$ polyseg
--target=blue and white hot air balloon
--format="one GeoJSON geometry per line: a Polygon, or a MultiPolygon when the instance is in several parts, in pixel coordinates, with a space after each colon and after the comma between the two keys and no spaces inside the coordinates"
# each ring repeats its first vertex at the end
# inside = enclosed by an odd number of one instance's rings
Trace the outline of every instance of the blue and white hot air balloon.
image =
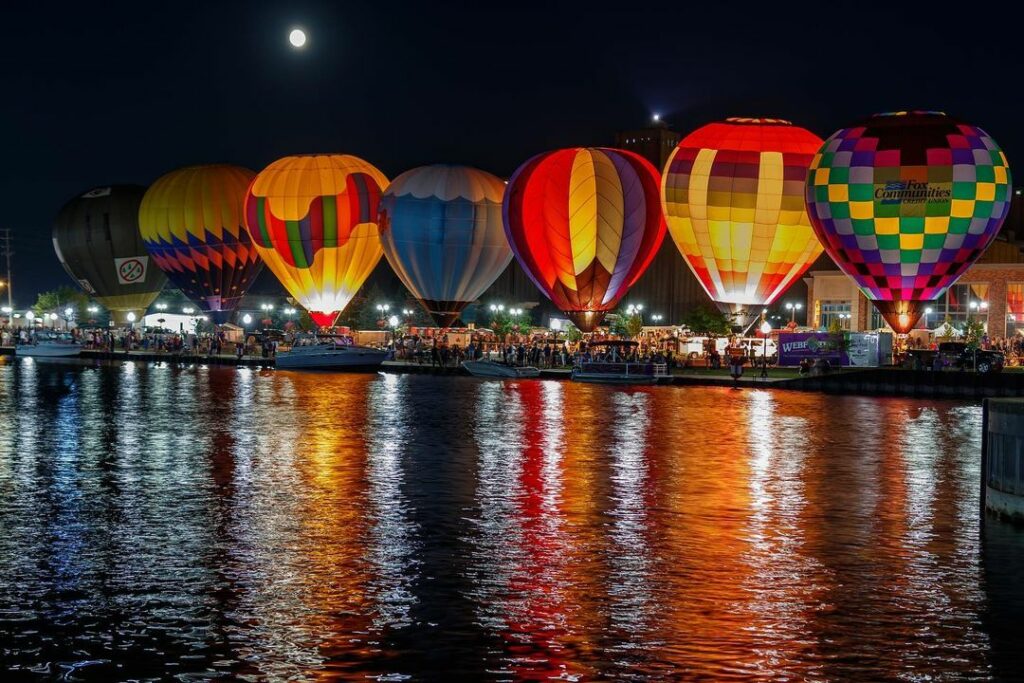
{"type": "Polygon", "coordinates": [[[397,275],[441,327],[447,327],[456,321],[464,308],[480,297],[509,264],[512,254],[505,235],[502,219],[502,205],[505,183],[494,175],[470,167],[449,165],[430,165],[409,170],[393,180],[381,197],[379,223],[385,256],[397,275]]]}

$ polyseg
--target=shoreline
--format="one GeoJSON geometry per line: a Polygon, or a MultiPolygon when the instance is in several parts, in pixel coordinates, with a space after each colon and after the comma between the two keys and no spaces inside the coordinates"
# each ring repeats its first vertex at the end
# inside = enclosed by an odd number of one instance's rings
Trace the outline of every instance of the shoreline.
{"type": "MultiPolygon", "coordinates": [[[[789,370],[769,369],[767,379],[761,379],[757,368],[750,368],[737,383],[726,374],[719,375],[678,369],[657,384],[663,386],[706,386],[779,389],[830,394],[973,400],[989,397],[1024,397],[1024,372],[1008,372],[980,375],[971,372],[914,370],[887,368],[843,369],[827,375],[812,377],[793,376],[789,370]]],[[[267,368],[275,368],[274,359],[250,356],[239,359],[228,355],[211,356],[164,353],[85,350],[77,360],[110,361],[135,361],[173,363],[183,365],[204,365],[267,368]]],[[[440,367],[403,361],[385,361],[377,371],[392,374],[416,374],[469,377],[460,367],[440,367]]],[[[570,381],[570,369],[541,369],[539,379],[570,381]]],[[[1,347],[0,355],[13,355],[12,347],[1,347]]]]}

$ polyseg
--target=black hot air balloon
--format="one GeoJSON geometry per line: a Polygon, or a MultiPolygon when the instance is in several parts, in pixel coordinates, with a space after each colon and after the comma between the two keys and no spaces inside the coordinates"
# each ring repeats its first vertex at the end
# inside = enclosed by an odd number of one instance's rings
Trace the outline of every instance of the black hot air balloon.
{"type": "Polygon", "coordinates": [[[139,232],[138,215],[145,187],[130,185],[116,185],[91,189],[67,202],[56,217],[52,233],[54,249],[62,265],[77,284],[111,312],[116,323],[129,322],[129,312],[139,320],[146,309],[158,296],[166,281],[164,274],[151,260],[139,232]]]}

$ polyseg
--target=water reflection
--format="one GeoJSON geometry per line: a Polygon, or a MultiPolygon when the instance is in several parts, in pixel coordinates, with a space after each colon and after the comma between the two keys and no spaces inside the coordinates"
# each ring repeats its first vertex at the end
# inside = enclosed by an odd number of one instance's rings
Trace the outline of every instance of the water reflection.
{"type": "Polygon", "coordinates": [[[0,591],[0,664],[7,670],[98,679],[225,675],[253,679],[567,679],[854,680],[1006,677],[1021,664],[1012,626],[1024,615],[1024,591],[1015,580],[1024,542],[1019,531],[1002,528],[979,541],[977,517],[979,410],[974,405],[690,388],[620,390],[553,382],[485,382],[456,378],[310,374],[136,363],[102,366],[40,363],[21,358],[0,365],[0,591]]]}

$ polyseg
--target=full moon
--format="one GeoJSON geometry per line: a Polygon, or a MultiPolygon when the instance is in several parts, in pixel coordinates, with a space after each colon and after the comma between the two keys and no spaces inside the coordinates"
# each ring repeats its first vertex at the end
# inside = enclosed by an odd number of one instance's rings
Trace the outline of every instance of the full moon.
{"type": "Polygon", "coordinates": [[[300,29],[293,29],[289,35],[289,40],[292,46],[296,48],[300,48],[304,46],[307,40],[305,32],[300,29]]]}

